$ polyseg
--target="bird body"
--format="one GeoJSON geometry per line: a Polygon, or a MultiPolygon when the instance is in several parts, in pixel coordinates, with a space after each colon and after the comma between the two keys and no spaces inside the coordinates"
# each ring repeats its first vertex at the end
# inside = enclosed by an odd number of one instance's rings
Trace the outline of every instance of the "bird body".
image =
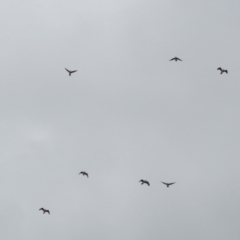
{"type": "Polygon", "coordinates": [[[83,171],[82,171],[78,174],[82,174],[84,177],[84,175],[88,177],[90,177],[87,175],[89,174],[83,171]]]}
{"type": "Polygon", "coordinates": [[[70,70],[69,70],[65,68],[65,69],[69,74],[70,77],[72,73],[77,72],[77,70],[72,70],[74,71],[70,70]]]}
{"type": "Polygon", "coordinates": [[[216,70],[220,70],[222,72],[219,74],[223,74],[224,72],[228,74],[228,70],[224,69],[223,69],[220,67],[216,70]]]}
{"type": "Polygon", "coordinates": [[[146,180],[141,179],[139,182],[141,182],[141,185],[145,184],[144,183],[148,185],[149,187],[150,185],[150,183],[146,180]]]}
{"type": "Polygon", "coordinates": [[[182,61],[180,58],[176,57],[173,58],[168,61],[174,61],[172,60],[178,61],[182,61]]]}
{"type": "Polygon", "coordinates": [[[46,209],[42,208],[38,209],[43,211],[43,215],[44,214],[47,212],[49,215],[50,213],[50,211],[46,209]]]}
{"type": "Polygon", "coordinates": [[[161,182],[164,184],[168,187],[173,184],[175,184],[175,182],[169,183],[161,182]]]}

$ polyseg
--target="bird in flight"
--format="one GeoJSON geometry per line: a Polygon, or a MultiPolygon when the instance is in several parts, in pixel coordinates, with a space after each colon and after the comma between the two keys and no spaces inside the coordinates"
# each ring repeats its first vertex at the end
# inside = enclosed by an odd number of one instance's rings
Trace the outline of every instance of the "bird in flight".
{"type": "Polygon", "coordinates": [[[144,183],[148,185],[149,187],[150,185],[150,183],[146,180],[141,179],[139,182],[141,182],[141,185],[145,184],[144,183]]]}
{"type": "Polygon", "coordinates": [[[50,211],[46,209],[42,208],[38,209],[43,211],[43,215],[44,214],[47,212],[49,215],[50,213],[50,211]]]}
{"type": "Polygon", "coordinates": [[[88,173],[87,173],[83,171],[82,171],[78,174],[82,174],[84,177],[84,175],[88,177],[88,173]]]}
{"type": "Polygon", "coordinates": [[[168,61],[174,61],[172,60],[178,61],[182,61],[180,58],[176,57],[173,58],[168,61]]]}
{"type": "Polygon", "coordinates": [[[221,74],[225,72],[226,73],[228,73],[228,70],[223,69],[220,67],[216,70],[220,70],[221,72],[221,74]]]}
{"type": "Polygon", "coordinates": [[[77,72],[77,70],[72,70],[74,71],[70,70],[69,70],[65,68],[65,69],[69,74],[70,77],[72,73],[77,72]]]}
{"type": "Polygon", "coordinates": [[[169,183],[161,182],[164,184],[168,187],[173,184],[175,184],[175,182],[169,183]]]}

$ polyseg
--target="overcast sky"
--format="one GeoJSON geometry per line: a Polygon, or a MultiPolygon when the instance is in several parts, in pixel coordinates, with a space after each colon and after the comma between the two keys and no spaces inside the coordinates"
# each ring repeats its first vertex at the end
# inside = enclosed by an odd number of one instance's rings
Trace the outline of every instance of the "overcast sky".
{"type": "Polygon", "coordinates": [[[86,1],[66,0],[19,1],[9,0],[0,3],[0,75],[0,191],[0,239],[7,240],[154,240],[240,240],[240,183],[239,179],[240,157],[240,112],[239,108],[240,90],[239,46],[240,42],[240,2],[217,0],[90,0],[86,1]],[[150,187],[138,183],[141,178],[150,181],[150,187]],[[79,70],[70,77],[64,68],[79,70]],[[48,208],[52,214],[41,214],[40,207],[48,208]],[[183,62],[172,62],[168,60],[177,55],[183,62]],[[228,70],[228,74],[219,74],[218,66],[228,70]],[[160,181],[177,182],[168,188],[160,181]],[[88,172],[89,178],[79,175],[80,170],[88,172]]]}

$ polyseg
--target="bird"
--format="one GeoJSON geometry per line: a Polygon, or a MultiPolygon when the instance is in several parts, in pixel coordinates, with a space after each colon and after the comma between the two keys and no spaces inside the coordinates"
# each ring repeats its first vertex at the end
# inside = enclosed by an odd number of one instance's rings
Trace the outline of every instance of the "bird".
{"type": "Polygon", "coordinates": [[[173,184],[175,184],[175,182],[169,183],[161,182],[164,184],[168,187],[173,184]]]}
{"type": "Polygon", "coordinates": [[[44,214],[47,212],[49,215],[50,213],[50,211],[46,209],[42,208],[38,209],[43,211],[43,215],[44,214]]]}
{"type": "Polygon", "coordinates": [[[174,61],[172,60],[179,61],[177,60],[182,61],[180,58],[176,57],[173,58],[168,61],[174,61]]]}
{"type": "Polygon", "coordinates": [[[144,183],[148,185],[149,187],[150,185],[150,183],[146,180],[141,179],[139,182],[141,182],[141,185],[145,184],[144,183]]]}
{"type": "Polygon", "coordinates": [[[69,70],[65,68],[65,69],[69,74],[70,77],[72,73],[77,72],[77,70],[72,70],[74,71],[70,70],[69,70]]]}
{"type": "Polygon", "coordinates": [[[89,174],[83,171],[82,171],[78,174],[82,174],[84,177],[84,175],[88,177],[90,177],[87,175],[89,174]]]}
{"type": "Polygon", "coordinates": [[[220,70],[222,75],[223,72],[228,73],[228,70],[223,69],[220,67],[216,70],[220,70]]]}

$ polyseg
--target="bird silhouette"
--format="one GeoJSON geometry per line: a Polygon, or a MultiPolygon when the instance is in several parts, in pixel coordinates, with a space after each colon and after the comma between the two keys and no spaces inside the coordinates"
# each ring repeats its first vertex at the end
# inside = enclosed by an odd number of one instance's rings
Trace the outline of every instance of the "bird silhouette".
{"type": "Polygon", "coordinates": [[[46,209],[42,208],[38,209],[43,211],[43,215],[44,214],[47,212],[49,215],[50,213],[50,211],[46,209]]]}
{"type": "Polygon", "coordinates": [[[148,185],[149,187],[150,185],[150,183],[146,180],[141,179],[139,182],[141,182],[141,185],[145,184],[144,183],[148,185]]]}
{"type": "Polygon", "coordinates": [[[220,70],[222,75],[224,72],[227,73],[228,73],[228,70],[223,69],[220,67],[216,70],[220,70]]]}
{"type": "Polygon", "coordinates": [[[70,70],[69,70],[65,68],[65,69],[69,74],[70,77],[72,73],[77,72],[77,70],[72,70],[74,71],[70,70]]]}
{"type": "Polygon", "coordinates": [[[180,58],[176,57],[173,58],[168,61],[174,61],[172,60],[178,61],[182,61],[180,58]]]}
{"type": "Polygon", "coordinates": [[[83,171],[82,171],[78,174],[82,174],[84,177],[84,175],[88,177],[90,177],[87,175],[89,174],[83,171]]]}
{"type": "Polygon", "coordinates": [[[164,184],[168,187],[173,184],[175,184],[175,182],[169,183],[161,182],[164,184]]]}

